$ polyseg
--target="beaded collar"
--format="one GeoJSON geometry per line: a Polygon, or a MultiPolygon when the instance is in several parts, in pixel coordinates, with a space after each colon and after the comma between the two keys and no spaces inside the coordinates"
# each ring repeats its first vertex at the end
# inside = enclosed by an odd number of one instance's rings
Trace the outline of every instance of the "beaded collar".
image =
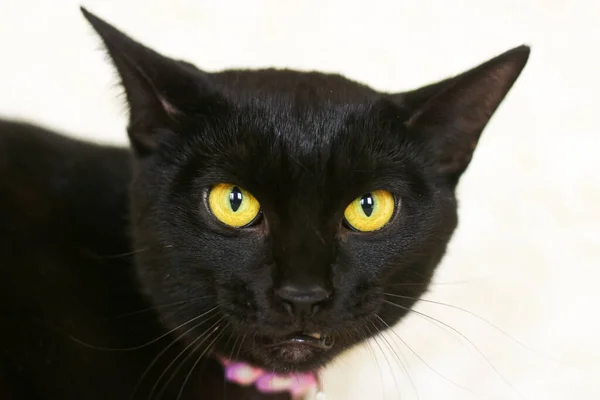
{"type": "Polygon", "coordinates": [[[220,361],[225,369],[225,379],[242,386],[249,386],[253,385],[257,390],[263,393],[272,393],[289,392],[294,400],[300,400],[306,398],[313,398],[317,400],[325,400],[325,397],[320,387],[320,383],[316,372],[299,372],[287,374],[280,374],[267,371],[244,362],[234,361],[228,359],[220,358],[220,361]]]}

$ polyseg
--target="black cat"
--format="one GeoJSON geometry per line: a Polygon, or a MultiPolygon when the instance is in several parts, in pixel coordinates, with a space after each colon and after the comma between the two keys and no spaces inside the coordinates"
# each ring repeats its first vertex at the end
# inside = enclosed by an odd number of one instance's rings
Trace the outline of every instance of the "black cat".
{"type": "Polygon", "coordinates": [[[382,93],[337,75],[280,70],[234,70],[208,74],[187,63],[162,56],[136,42],[87,11],[82,11],[103,41],[121,79],[130,111],[131,150],[87,143],[21,123],[0,122],[0,399],[289,399],[291,393],[267,394],[256,385],[241,386],[224,379],[224,365],[236,360],[277,376],[310,377],[343,351],[399,321],[424,292],[457,224],[455,186],[469,164],[480,134],[527,62],[530,48],[520,46],[458,76],[408,93],[382,93]]]}

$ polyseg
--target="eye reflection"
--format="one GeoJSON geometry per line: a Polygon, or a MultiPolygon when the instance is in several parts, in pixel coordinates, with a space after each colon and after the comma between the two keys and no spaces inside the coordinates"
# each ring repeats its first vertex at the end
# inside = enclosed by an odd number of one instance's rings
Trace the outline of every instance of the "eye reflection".
{"type": "Polygon", "coordinates": [[[238,211],[239,208],[242,203],[243,199],[243,195],[241,191],[238,187],[234,187],[231,191],[229,195],[231,209],[235,212],[238,211]]]}
{"type": "Polygon", "coordinates": [[[361,198],[360,203],[363,211],[368,218],[372,215],[374,208],[374,202],[375,204],[373,197],[371,193],[368,193],[361,198]]]}

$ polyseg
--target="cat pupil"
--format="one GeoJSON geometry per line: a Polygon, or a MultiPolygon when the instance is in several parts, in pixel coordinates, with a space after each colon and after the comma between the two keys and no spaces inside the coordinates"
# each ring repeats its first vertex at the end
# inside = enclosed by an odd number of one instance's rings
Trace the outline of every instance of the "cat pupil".
{"type": "Polygon", "coordinates": [[[229,197],[231,209],[235,212],[238,210],[242,202],[243,198],[242,192],[241,191],[238,187],[234,187],[231,191],[229,197]]]}
{"type": "Polygon", "coordinates": [[[371,193],[368,193],[361,198],[360,202],[362,209],[364,213],[367,217],[370,217],[374,209],[374,201],[373,197],[371,193]]]}

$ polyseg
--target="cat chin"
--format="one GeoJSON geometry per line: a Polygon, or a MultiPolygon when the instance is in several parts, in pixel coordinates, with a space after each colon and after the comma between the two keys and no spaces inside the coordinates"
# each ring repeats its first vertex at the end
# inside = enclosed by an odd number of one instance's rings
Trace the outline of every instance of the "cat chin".
{"type": "Polygon", "coordinates": [[[251,351],[249,355],[250,357],[249,362],[259,367],[279,373],[308,372],[314,372],[319,370],[325,366],[333,357],[335,352],[330,350],[326,351],[315,349],[308,346],[300,345],[282,345],[277,347],[267,348],[262,347],[251,351]]]}
{"type": "Polygon", "coordinates": [[[310,342],[309,337],[304,337],[307,341],[299,340],[302,336],[291,336],[287,338],[281,338],[277,339],[259,336],[253,336],[253,341],[235,352],[230,348],[217,348],[212,355],[220,359],[231,359],[235,361],[244,362],[259,368],[277,373],[286,373],[317,372],[333,359],[345,347],[331,338],[322,338],[322,343],[310,342]]]}

